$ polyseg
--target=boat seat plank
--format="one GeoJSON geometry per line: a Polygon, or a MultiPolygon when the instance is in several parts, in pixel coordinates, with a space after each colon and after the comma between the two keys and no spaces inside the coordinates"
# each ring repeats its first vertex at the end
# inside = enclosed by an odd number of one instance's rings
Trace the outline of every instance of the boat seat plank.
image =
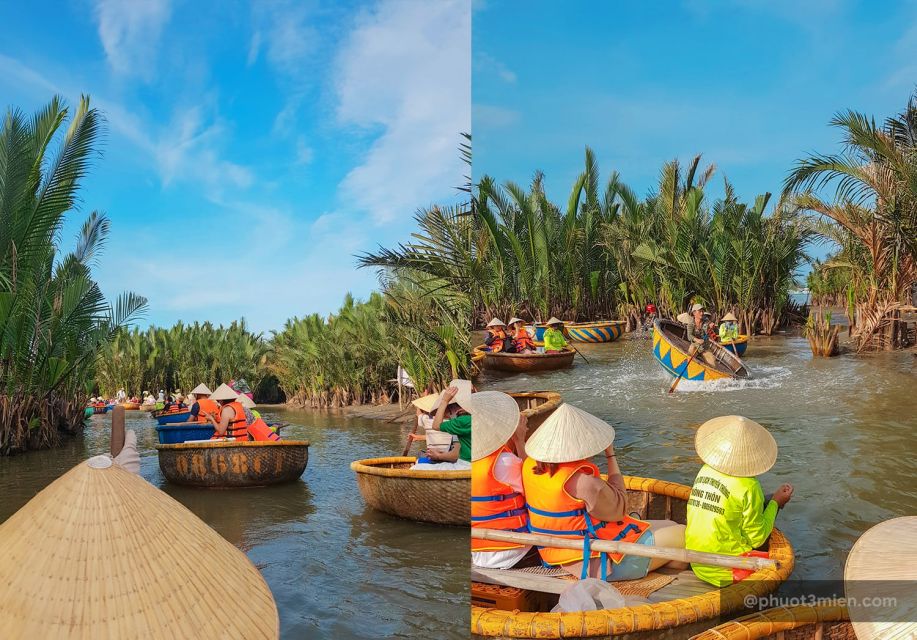
{"type": "Polygon", "coordinates": [[[563,578],[528,573],[476,567],[471,567],[471,581],[518,588],[546,593],[559,594],[571,586],[571,581],[563,578]]]}
{"type": "Polygon", "coordinates": [[[697,578],[691,570],[675,571],[664,568],[659,571],[669,575],[674,574],[678,575],[674,581],[650,595],[648,599],[654,603],[700,595],[715,590],[715,587],[697,578]]]}

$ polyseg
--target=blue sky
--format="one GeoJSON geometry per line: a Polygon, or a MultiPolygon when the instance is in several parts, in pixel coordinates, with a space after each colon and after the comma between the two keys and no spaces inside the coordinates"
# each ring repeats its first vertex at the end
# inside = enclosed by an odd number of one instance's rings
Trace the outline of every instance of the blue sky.
{"type": "Polygon", "coordinates": [[[675,158],[687,161],[697,153],[718,168],[712,195],[721,194],[722,176],[727,176],[743,199],[768,191],[777,194],[792,163],[811,151],[838,151],[838,132],[826,125],[835,112],[853,108],[881,119],[902,110],[917,82],[917,5],[913,2],[880,3],[833,0],[763,0],[655,2],[500,2],[489,0],[476,3],[473,18],[473,77],[474,177],[489,174],[501,182],[509,180],[527,184],[536,169],[545,171],[548,194],[556,202],[565,203],[575,177],[582,171],[584,146],[594,148],[604,180],[615,169],[641,196],[656,183],[663,162],[675,158]]]}
{"type": "Polygon", "coordinates": [[[347,291],[364,298],[377,284],[374,272],[355,269],[353,254],[406,239],[414,227],[412,216],[420,206],[453,201],[465,170],[457,151],[461,132],[470,130],[470,5],[462,0],[429,3],[389,0],[374,2],[146,0],[0,2],[0,103],[31,113],[58,92],[73,106],[81,93],[89,93],[108,121],[104,152],[82,191],[82,210],[71,216],[62,236],[67,249],[89,210],[103,210],[112,220],[112,233],[96,274],[108,296],[128,289],[149,297],[150,311],[142,324],[202,320],[226,323],[243,316],[259,332],[279,328],[289,316],[336,311],[347,291]]]}

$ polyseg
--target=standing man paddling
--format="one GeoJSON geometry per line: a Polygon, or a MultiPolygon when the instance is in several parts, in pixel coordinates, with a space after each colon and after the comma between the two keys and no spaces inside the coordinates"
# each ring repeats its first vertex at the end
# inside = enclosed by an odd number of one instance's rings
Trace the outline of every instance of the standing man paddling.
{"type": "Polygon", "coordinates": [[[689,355],[699,354],[708,365],[715,366],[716,362],[714,355],[710,351],[710,334],[712,325],[708,317],[705,317],[705,309],[703,305],[696,303],[691,307],[691,322],[686,324],[687,330],[687,337],[689,344],[689,355]]]}

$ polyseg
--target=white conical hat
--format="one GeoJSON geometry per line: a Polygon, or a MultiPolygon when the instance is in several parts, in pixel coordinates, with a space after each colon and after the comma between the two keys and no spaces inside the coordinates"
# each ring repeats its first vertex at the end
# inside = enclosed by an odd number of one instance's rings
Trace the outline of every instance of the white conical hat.
{"type": "Polygon", "coordinates": [[[275,639],[279,637],[278,610],[264,578],[246,556],[175,499],[102,455],[74,467],[43,490],[0,526],[0,576],[0,638],[240,638],[275,639]],[[242,614],[227,615],[226,598],[230,593],[244,595],[242,614]]]}
{"type": "Polygon", "coordinates": [[[753,477],[764,473],[772,467],[776,460],[778,449],[775,439],[763,426],[742,416],[730,415],[719,417],[709,420],[699,427],[695,437],[695,447],[698,454],[704,462],[721,473],[738,477],[753,477]]]}
{"type": "Polygon", "coordinates": [[[737,318],[736,317],[733,313],[729,312],[721,319],[721,322],[725,322],[729,321],[733,322],[737,322],[737,318]]]}
{"type": "Polygon", "coordinates": [[[470,395],[468,410],[472,417],[472,461],[476,461],[489,455],[507,443],[519,424],[520,408],[512,397],[505,393],[497,391],[485,391],[470,395]]]}
{"type": "Polygon", "coordinates": [[[239,394],[225,383],[222,383],[211,395],[211,399],[216,401],[223,400],[234,400],[238,398],[239,394]]]}
{"type": "Polygon", "coordinates": [[[244,393],[240,393],[237,398],[238,402],[244,407],[251,409],[257,406],[255,402],[244,393]]]}
{"type": "Polygon", "coordinates": [[[689,313],[685,312],[679,314],[676,318],[677,321],[683,324],[689,324],[693,322],[693,319],[689,313]]]}
{"type": "Polygon", "coordinates": [[[891,640],[917,637],[917,600],[914,596],[914,585],[917,580],[917,516],[905,516],[886,521],[871,528],[858,539],[848,555],[844,572],[845,594],[855,634],[859,640],[891,640]]]}
{"type": "Polygon", "coordinates": [[[560,320],[555,317],[552,316],[545,324],[549,326],[555,324],[563,324],[563,321],[560,320]]]}
{"type": "Polygon", "coordinates": [[[518,322],[526,322],[520,318],[516,317],[510,318],[509,325],[513,325],[518,322]]]}
{"type": "Polygon", "coordinates": [[[496,326],[506,326],[500,319],[496,318],[493,318],[487,325],[488,328],[496,326]]]}
{"type": "Polygon", "coordinates": [[[615,435],[614,428],[606,422],[595,416],[570,404],[560,405],[535,432],[526,443],[526,454],[538,461],[562,463],[588,459],[606,449],[613,442],[615,435]]]}
{"type": "Polygon", "coordinates": [[[191,394],[200,395],[211,395],[211,391],[207,385],[203,383],[201,383],[191,391],[191,394]]]}
{"type": "MultiPolygon", "coordinates": [[[[457,404],[466,411],[469,411],[469,401],[472,395],[473,387],[472,382],[468,380],[458,379],[453,379],[448,386],[457,388],[458,392],[451,402],[457,404]]],[[[443,398],[444,391],[440,394],[431,410],[435,410],[439,408],[443,398]]]]}
{"type": "Polygon", "coordinates": [[[429,394],[412,401],[412,404],[426,413],[432,412],[437,404],[440,394],[429,394]]]}

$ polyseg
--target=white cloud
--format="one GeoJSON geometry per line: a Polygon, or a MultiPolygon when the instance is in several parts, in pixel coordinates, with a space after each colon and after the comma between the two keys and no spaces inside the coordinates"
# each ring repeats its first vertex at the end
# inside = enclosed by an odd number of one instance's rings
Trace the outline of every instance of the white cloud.
{"type": "Polygon", "coordinates": [[[502,80],[508,84],[515,84],[517,80],[517,75],[503,63],[490,55],[482,52],[477,54],[475,58],[476,66],[479,70],[488,73],[494,73],[502,80]]]}
{"type": "Polygon", "coordinates": [[[95,0],[95,13],[98,23],[98,33],[110,66],[117,73],[124,75],[136,75],[148,80],[154,75],[156,50],[163,27],[168,20],[171,12],[170,0],[95,0]]]}
{"type": "Polygon", "coordinates": [[[460,133],[470,131],[470,32],[471,12],[469,4],[463,0],[432,3],[420,3],[402,0],[386,0],[359,17],[355,28],[344,44],[338,58],[335,72],[338,103],[337,114],[340,122],[367,128],[382,126],[384,131],[375,141],[360,165],[350,171],[339,187],[345,201],[369,213],[378,223],[410,217],[418,206],[449,196],[465,171],[457,151],[460,133]]]}

